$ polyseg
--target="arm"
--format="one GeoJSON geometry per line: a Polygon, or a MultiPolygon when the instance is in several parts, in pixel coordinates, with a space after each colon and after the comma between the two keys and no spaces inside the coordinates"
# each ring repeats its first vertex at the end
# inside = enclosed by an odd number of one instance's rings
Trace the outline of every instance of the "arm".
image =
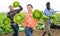
{"type": "Polygon", "coordinates": [[[23,6],[19,6],[19,9],[14,10],[16,11],[15,14],[20,12],[20,10],[21,12],[23,8],[21,7],[23,6]]]}
{"type": "Polygon", "coordinates": [[[10,17],[10,13],[8,11],[7,16],[9,19],[10,17]]]}
{"type": "Polygon", "coordinates": [[[22,6],[19,6],[19,9],[17,9],[17,12],[22,11],[23,7],[22,9],[22,6]]]}
{"type": "Polygon", "coordinates": [[[54,15],[55,11],[53,9],[52,11],[52,15],[54,15]]]}
{"type": "Polygon", "coordinates": [[[10,11],[9,13],[8,11],[7,16],[8,18],[12,19],[13,17],[11,16],[13,16],[10,11]]]}
{"type": "Polygon", "coordinates": [[[46,15],[46,11],[44,9],[43,15],[46,15]]]}

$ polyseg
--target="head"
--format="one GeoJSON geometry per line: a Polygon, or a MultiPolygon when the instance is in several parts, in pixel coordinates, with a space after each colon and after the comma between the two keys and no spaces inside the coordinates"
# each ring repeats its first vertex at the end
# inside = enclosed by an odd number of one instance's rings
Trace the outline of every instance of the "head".
{"type": "Polygon", "coordinates": [[[33,7],[31,4],[28,4],[27,6],[27,10],[30,11],[32,11],[33,7]]]}
{"type": "Polygon", "coordinates": [[[10,5],[9,7],[10,11],[13,11],[13,9],[14,11],[13,6],[10,5]]]}
{"type": "Polygon", "coordinates": [[[46,5],[47,9],[50,9],[50,2],[47,2],[46,5]]]}

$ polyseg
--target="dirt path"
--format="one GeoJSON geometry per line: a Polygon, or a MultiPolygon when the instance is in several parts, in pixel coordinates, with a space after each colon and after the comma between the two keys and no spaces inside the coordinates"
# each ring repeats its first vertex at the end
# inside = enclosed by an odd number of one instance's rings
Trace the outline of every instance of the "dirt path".
{"type": "MultiPolygon", "coordinates": [[[[51,32],[52,30],[52,35],[55,36],[60,36],[60,29],[52,29],[51,32]]],[[[33,36],[41,36],[43,32],[42,30],[34,30],[33,36]]],[[[24,30],[23,32],[19,32],[19,36],[25,36],[24,30]]],[[[11,33],[7,35],[0,35],[1,36],[12,36],[12,33],[11,33]]],[[[47,36],[47,34],[45,35],[47,36]]]]}

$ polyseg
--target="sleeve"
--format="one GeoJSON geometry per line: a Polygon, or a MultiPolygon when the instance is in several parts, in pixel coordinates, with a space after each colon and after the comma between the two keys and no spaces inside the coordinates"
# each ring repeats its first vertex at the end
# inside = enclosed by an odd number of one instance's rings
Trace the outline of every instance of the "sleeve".
{"type": "Polygon", "coordinates": [[[18,13],[23,10],[22,6],[19,6],[19,9],[14,10],[18,12],[14,12],[17,13],[18,13]]]}
{"type": "Polygon", "coordinates": [[[7,15],[7,17],[11,19],[12,17],[13,19],[12,15],[13,16],[12,14],[14,13],[8,12],[7,15]]]}
{"type": "Polygon", "coordinates": [[[9,19],[10,17],[10,13],[8,11],[7,16],[9,19]]]}
{"type": "Polygon", "coordinates": [[[43,14],[46,15],[46,10],[44,10],[43,14]]]}
{"type": "Polygon", "coordinates": [[[52,9],[52,16],[55,12],[54,9],[52,9]]]}

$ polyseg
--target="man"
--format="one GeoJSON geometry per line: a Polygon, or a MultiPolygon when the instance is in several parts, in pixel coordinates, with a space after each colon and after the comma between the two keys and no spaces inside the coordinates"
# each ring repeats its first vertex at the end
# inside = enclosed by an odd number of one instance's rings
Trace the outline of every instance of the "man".
{"type": "MultiPolygon", "coordinates": [[[[51,19],[49,18],[50,19],[46,20],[44,25],[45,29],[45,30],[42,36],[44,36],[47,32],[48,34],[48,36],[51,36],[50,26],[51,24],[51,19]]],[[[44,10],[44,15],[48,16],[49,17],[54,14],[54,10],[51,8],[50,7],[50,2],[47,2],[46,5],[47,8],[44,10]]]]}
{"type": "Polygon", "coordinates": [[[32,11],[33,7],[31,4],[28,4],[27,7],[28,12],[25,18],[23,25],[25,28],[25,30],[26,36],[32,36],[33,30],[33,29],[36,25],[38,22],[38,21],[33,19],[32,15],[32,11]]]}
{"type": "Polygon", "coordinates": [[[23,8],[20,6],[19,5],[19,9],[14,10],[13,8],[14,7],[10,5],[9,7],[10,11],[9,13],[8,11],[7,17],[11,20],[10,24],[14,32],[13,36],[18,36],[18,32],[19,28],[17,23],[14,22],[14,18],[15,14],[20,13],[18,12],[22,11],[23,8]]]}

